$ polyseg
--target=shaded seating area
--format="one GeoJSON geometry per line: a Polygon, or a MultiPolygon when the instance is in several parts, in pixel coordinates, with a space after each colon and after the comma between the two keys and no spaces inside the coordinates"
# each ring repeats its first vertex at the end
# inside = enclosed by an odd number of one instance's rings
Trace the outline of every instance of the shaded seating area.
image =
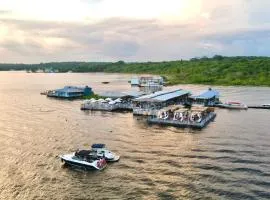
{"type": "Polygon", "coordinates": [[[214,108],[206,107],[193,107],[189,109],[182,107],[172,106],[174,107],[167,107],[163,109],[161,109],[156,117],[149,118],[148,121],[149,123],[158,124],[168,125],[172,126],[181,127],[202,128],[204,127],[217,116],[214,112],[214,108]]]}
{"type": "Polygon", "coordinates": [[[159,110],[165,107],[167,107],[171,105],[183,105],[188,102],[190,94],[190,92],[185,90],[177,89],[179,90],[163,91],[156,92],[154,93],[149,95],[145,95],[140,97],[133,100],[133,114],[138,115],[152,115],[154,116],[158,114],[159,110]]]}

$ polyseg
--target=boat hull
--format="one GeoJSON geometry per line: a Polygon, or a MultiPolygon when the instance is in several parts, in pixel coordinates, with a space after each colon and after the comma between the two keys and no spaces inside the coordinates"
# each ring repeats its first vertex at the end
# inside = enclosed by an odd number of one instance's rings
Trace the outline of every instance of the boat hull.
{"type": "Polygon", "coordinates": [[[232,109],[245,110],[249,108],[246,106],[236,106],[224,105],[220,105],[218,106],[222,108],[232,109]]]}
{"type": "Polygon", "coordinates": [[[60,156],[62,162],[63,162],[68,166],[81,168],[87,170],[103,170],[107,165],[108,164],[104,164],[99,166],[97,164],[98,161],[95,161],[91,163],[83,161],[75,160],[70,158],[70,155],[63,155],[65,156],[60,156]]]}
{"type": "Polygon", "coordinates": [[[98,169],[92,166],[89,166],[74,162],[65,160],[63,160],[64,164],[65,165],[70,167],[81,168],[79,169],[90,170],[96,170],[98,169]]]}

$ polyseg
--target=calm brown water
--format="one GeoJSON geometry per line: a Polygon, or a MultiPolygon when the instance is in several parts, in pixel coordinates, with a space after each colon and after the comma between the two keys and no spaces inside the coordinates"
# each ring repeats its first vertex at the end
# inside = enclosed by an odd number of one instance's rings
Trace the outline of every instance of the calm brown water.
{"type": "MultiPolygon", "coordinates": [[[[217,109],[217,118],[206,129],[198,131],[168,127],[150,126],[141,118],[135,117],[130,113],[84,112],[80,110],[80,101],[64,101],[47,98],[39,94],[43,90],[59,88],[65,85],[90,85],[97,91],[112,90],[127,90],[131,88],[127,82],[131,76],[115,74],[29,74],[21,72],[0,72],[0,199],[129,199],[270,199],[270,110],[232,111],[217,109]],[[61,163],[57,156],[89,145],[95,142],[106,143],[109,148],[121,155],[121,161],[110,165],[103,171],[99,172],[86,172],[62,167],[61,163]],[[110,81],[110,85],[102,85],[101,81],[110,81]]],[[[240,100],[248,104],[257,103],[270,103],[270,88],[242,87],[216,87],[222,94],[222,99],[240,100]]],[[[176,86],[196,92],[206,89],[206,86],[190,85],[176,86]]]]}

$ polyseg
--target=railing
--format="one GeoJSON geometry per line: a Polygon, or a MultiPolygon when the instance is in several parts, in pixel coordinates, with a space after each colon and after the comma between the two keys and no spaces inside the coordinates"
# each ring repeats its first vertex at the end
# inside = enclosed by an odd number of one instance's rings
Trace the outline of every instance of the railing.
{"type": "Polygon", "coordinates": [[[109,104],[107,103],[100,103],[94,102],[96,103],[85,103],[81,105],[81,109],[84,110],[102,110],[106,111],[123,110],[132,110],[132,104],[126,103],[109,104]]]}
{"type": "Polygon", "coordinates": [[[146,109],[137,108],[133,108],[133,114],[138,115],[145,115],[152,116],[156,116],[158,112],[158,110],[146,109]]]}
{"type": "Polygon", "coordinates": [[[176,126],[183,127],[187,127],[202,128],[208,124],[216,115],[215,113],[210,113],[200,122],[193,122],[188,119],[189,120],[183,121],[176,120],[170,119],[164,119],[153,117],[151,117],[147,120],[152,123],[173,125],[176,126]]]}

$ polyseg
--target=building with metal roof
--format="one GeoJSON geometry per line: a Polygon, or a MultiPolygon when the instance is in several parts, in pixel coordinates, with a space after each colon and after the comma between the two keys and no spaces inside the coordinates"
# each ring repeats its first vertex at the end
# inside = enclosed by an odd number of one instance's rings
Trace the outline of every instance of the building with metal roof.
{"type": "Polygon", "coordinates": [[[201,104],[207,106],[212,106],[219,102],[220,93],[216,90],[214,90],[210,88],[208,90],[201,93],[202,94],[196,95],[191,97],[192,103],[197,104],[201,104]]]}
{"type": "Polygon", "coordinates": [[[49,97],[67,98],[77,98],[79,97],[91,95],[93,92],[92,93],[92,88],[88,87],[89,86],[83,87],[69,86],[65,86],[64,88],[53,90],[48,92],[47,95],[49,97]]]}
{"type": "Polygon", "coordinates": [[[134,114],[143,115],[156,115],[157,111],[162,108],[171,105],[182,105],[188,103],[190,94],[190,92],[185,90],[177,89],[179,90],[162,91],[156,92],[152,94],[142,96],[133,100],[133,112],[134,114]]]}

